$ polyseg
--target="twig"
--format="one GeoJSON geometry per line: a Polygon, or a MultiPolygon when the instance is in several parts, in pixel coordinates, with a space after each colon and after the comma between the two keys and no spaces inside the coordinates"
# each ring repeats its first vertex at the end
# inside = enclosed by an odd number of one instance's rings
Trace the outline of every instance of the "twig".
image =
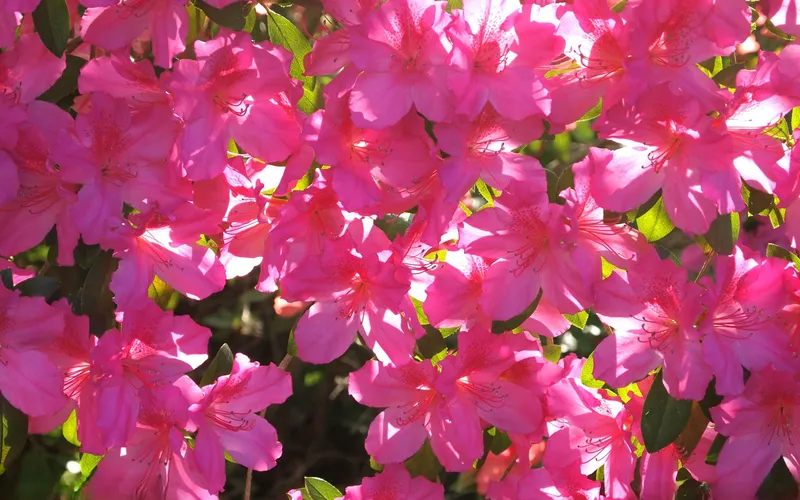
{"type": "MultiPolygon", "coordinates": [[[[251,493],[252,481],[253,470],[249,467],[246,472],[243,500],[250,500],[251,493]]],[[[278,366],[278,368],[285,371],[286,369],[293,359],[293,356],[289,354],[286,354],[278,366]]],[[[265,408],[258,413],[259,417],[264,419],[267,409],[265,408]]]]}

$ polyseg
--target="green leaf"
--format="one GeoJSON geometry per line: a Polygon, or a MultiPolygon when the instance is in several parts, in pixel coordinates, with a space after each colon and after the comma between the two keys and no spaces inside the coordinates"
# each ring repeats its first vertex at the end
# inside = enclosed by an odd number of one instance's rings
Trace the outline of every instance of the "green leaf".
{"type": "Polygon", "coordinates": [[[766,193],[743,184],[743,197],[748,207],[749,212],[754,215],[759,214],[766,215],[767,211],[775,206],[775,200],[773,195],[766,193]]]}
{"type": "MultiPolygon", "coordinates": [[[[58,104],[67,97],[73,94],[77,94],[78,79],[81,69],[88,63],[85,59],[68,54],[66,57],[66,66],[63,72],[53,85],[36,99],[56,104],[58,104]]],[[[67,107],[72,105],[71,98],[67,107]]]]}
{"type": "Polygon", "coordinates": [[[596,118],[601,114],[603,101],[601,97],[595,105],[590,109],[581,117],[576,121],[579,122],[588,121],[592,120],[596,118]]]}
{"type": "Polygon", "coordinates": [[[297,358],[297,349],[296,342],[294,334],[294,328],[291,329],[289,336],[287,346],[287,354],[297,358]]]}
{"type": "Polygon", "coordinates": [[[637,218],[636,222],[638,230],[644,235],[648,242],[655,242],[667,236],[675,227],[674,223],[669,218],[664,207],[663,198],[660,198],[647,212],[637,218]]]}
{"type": "Polygon", "coordinates": [[[540,289],[537,296],[529,306],[519,314],[507,320],[498,320],[492,321],[491,331],[494,333],[501,334],[516,329],[535,312],[542,295],[542,289],[540,289]]]}
{"type": "Polygon", "coordinates": [[[305,76],[304,57],[311,52],[311,44],[297,27],[290,20],[271,10],[267,11],[267,29],[269,38],[272,43],[283,47],[290,51],[294,56],[290,66],[290,75],[304,83],[304,94],[297,106],[304,113],[309,114],[320,108],[322,95],[321,86],[314,76],[305,76]]]}
{"type": "Polygon", "coordinates": [[[50,498],[58,479],[51,467],[43,450],[39,448],[33,448],[25,454],[21,462],[20,472],[17,483],[17,494],[15,498],[19,500],[46,500],[50,498]]]}
{"type": "Polygon", "coordinates": [[[175,308],[179,300],[180,296],[173,288],[156,275],[148,290],[148,297],[154,301],[162,310],[170,310],[175,308]]]}
{"type": "Polygon", "coordinates": [[[2,431],[0,445],[0,474],[4,473],[14,461],[18,458],[26,443],[28,434],[28,417],[23,413],[14,407],[0,394],[0,418],[2,418],[2,431]]]}
{"type": "Polygon", "coordinates": [[[442,467],[434,453],[428,439],[426,439],[421,448],[410,458],[403,463],[412,477],[422,476],[431,481],[436,481],[440,472],[442,467]]]}
{"type": "Polygon", "coordinates": [[[767,247],[766,255],[770,257],[775,257],[783,259],[788,261],[794,264],[795,268],[800,272],[800,258],[794,252],[790,251],[772,243],[769,243],[767,247]]]}
{"type": "Polygon", "coordinates": [[[764,131],[765,134],[785,142],[789,141],[792,137],[791,130],[790,132],[789,125],[785,118],[781,118],[781,119],[776,125],[765,130],[764,131]]]}
{"type": "Polygon", "coordinates": [[[114,305],[111,292],[109,287],[112,274],[117,266],[117,261],[112,256],[111,251],[100,252],[87,274],[83,286],[80,292],[78,301],[80,313],[90,316],[90,332],[99,335],[110,328],[114,323],[114,305]]]}
{"type": "Polygon", "coordinates": [[[211,6],[202,0],[196,0],[195,5],[205,13],[208,18],[218,25],[237,31],[251,31],[255,24],[255,13],[251,16],[252,4],[246,1],[239,1],[220,9],[211,6]]]}
{"type": "Polygon", "coordinates": [[[686,460],[690,457],[701,440],[704,433],[708,425],[709,421],[698,402],[693,401],[690,416],[686,426],[676,440],[675,445],[680,455],[682,460],[686,460]]]}
{"type": "Polygon", "coordinates": [[[668,394],[662,379],[662,374],[660,370],[655,378],[644,403],[641,425],[642,434],[647,452],[654,453],[661,450],[676,440],[688,423],[692,410],[692,400],[677,400],[668,394]]]}
{"type": "Polygon", "coordinates": [[[738,239],[740,230],[740,218],[738,212],[734,212],[730,214],[721,215],[713,221],[708,232],[704,237],[713,250],[720,254],[727,255],[731,255],[734,249],[735,243],[738,239]]]}
{"type": "Polygon", "coordinates": [[[582,369],[581,374],[581,383],[586,386],[590,388],[594,388],[598,389],[603,387],[605,383],[599,380],[595,379],[593,372],[594,361],[592,353],[587,359],[582,369]]]}
{"type": "Polygon", "coordinates": [[[512,443],[507,433],[496,429],[490,445],[490,450],[493,454],[498,455],[502,453],[509,448],[512,443]]]}
{"type": "Polygon", "coordinates": [[[18,284],[16,288],[22,295],[30,297],[42,297],[49,301],[59,291],[60,284],[57,278],[50,276],[36,276],[18,284]]]}
{"type": "Polygon", "coordinates": [[[205,371],[202,377],[199,385],[202,387],[214,383],[218,377],[230,374],[232,370],[234,361],[234,356],[231,350],[227,344],[223,344],[208,367],[205,371]]]}
{"type": "Polygon", "coordinates": [[[332,500],[341,497],[342,493],[336,488],[325,480],[314,477],[304,477],[305,484],[305,488],[308,493],[309,499],[304,498],[304,500],[332,500]]]}
{"type": "Polygon", "coordinates": [[[618,2],[612,7],[613,12],[618,13],[622,12],[627,4],[628,0],[622,0],[618,2]]]}
{"type": "Polygon", "coordinates": [[[80,460],[81,474],[86,477],[89,477],[92,473],[103,457],[87,453],[83,453],[80,460]]]}
{"type": "Polygon", "coordinates": [[[476,189],[480,194],[486,201],[486,207],[491,207],[494,205],[492,193],[490,188],[486,184],[483,180],[479,179],[476,183],[476,189]]]}
{"type": "Polygon", "coordinates": [[[574,315],[566,314],[562,315],[574,326],[582,330],[586,327],[589,315],[587,311],[581,311],[574,315]]]}
{"type": "Polygon", "coordinates": [[[65,439],[70,443],[75,446],[81,447],[81,443],[78,438],[77,433],[77,413],[74,409],[62,426],[62,434],[65,439]]]}
{"type": "Polygon", "coordinates": [[[723,69],[713,77],[713,81],[718,84],[731,88],[736,88],[736,77],[739,71],[745,68],[744,63],[735,63],[723,69]]]}
{"type": "Polygon", "coordinates": [[[374,458],[374,457],[370,456],[370,468],[375,471],[379,472],[383,471],[384,467],[385,466],[377,462],[374,458]]]}
{"type": "Polygon", "coordinates": [[[798,129],[799,127],[800,129],[800,107],[797,107],[792,110],[791,121],[791,127],[793,131],[798,129]]]}
{"type": "Polygon", "coordinates": [[[562,351],[561,346],[553,344],[543,345],[543,356],[548,360],[554,363],[558,363],[561,357],[562,351]]]}
{"type": "Polygon", "coordinates": [[[60,58],[64,54],[71,31],[69,13],[69,11],[65,0],[41,0],[39,4],[33,12],[32,17],[35,29],[45,46],[55,55],[60,58]]]}
{"type": "Polygon", "coordinates": [[[447,5],[448,9],[452,12],[453,10],[462,9],[463,7],[463,0],[447,0],[447,5]]]}

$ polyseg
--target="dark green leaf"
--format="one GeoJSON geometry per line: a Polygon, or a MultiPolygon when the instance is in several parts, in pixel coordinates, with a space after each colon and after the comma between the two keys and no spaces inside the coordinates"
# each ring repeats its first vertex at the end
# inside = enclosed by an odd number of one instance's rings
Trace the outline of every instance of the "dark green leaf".
{"type": "Polygon", "coordinates": [[[230,374],[232,370],[234,361],[234,356],[231,350],[227,344],[223,344],[220,348],[216,355],[205,371],[201,379],[200,384],[201,387],[212,384],[218,377],[230,374]]]}
{"type": "Polygon", "coordinates": [[[195,5],[205,13],[207,17],[217,24],[224,27],[237,31],[250,31],[254,27],[255,19],[255,14],[251,16],[252,4],[246,1],[240,1],[229,5],[221,9],[214,8],[202,0],[196,0],[195,5]]]}
{"type": "Polygon", "coordinates": [[[775,206],[774,196],[759,190],[750,187],[744,184],[743,194],[748,207],[748,211],[752,214],[760,214],[775,206]]]}
{"type": "Polygon", "coordinates": [[[38,448],[34,448],[25,454],[21,462],[21,469],[17,485],[17,494],[16,498],[20,500],[48,500],[52,494],[57,481],[58,477],[51,469],[46,456],[42,450],[38,448]]]}
{"type": "Polygon", "coordinates": [[[35,28],[45,46],[54,54],[59,58],[64,54],[70,34],[70,24],[69,11],[65,0],[41,0],[39,4],[33,12],[32,17],[35,28]]]}
{"type": "Polygon", "coordinates": [[[80,313],[90,316],[90,331],[98,336],[114,325],[114,306],[112,294],[109,287],[111,277],[117,265],[117,261],[112,257],[111,250],[100,253],[88,272],[79,296],[80,313]]]}
{"type": "Polygon", "coordinates": [[[496,431],[491,443],[490,450],[493,454],[498,455],[502,453],[511,446],[511,441],[507,433],[503,431],[497,430],[496,431]]]}
{"type": "Polygon", "coordinates": [[[675,444],[683,461],[687,460],[691,455],[699,443],[708,425],[709,421],[698,402],[693,401],[692,404],[690,416],[686,426],[676,440],[675,444]]]}
{"type": "Polygon", "coordinates": [[[0,394],[0,418],[2,418],[2,430],[0,446],[0,474],[4,473],[14,461],[18,458],[26,443],[28,434],[28,419],[26,415],[14,407],[0,394]]]}
{"type": "Polygon", "coordinates": [[[42,297],[48,300],[54,297],[60,286],[58,279],[51,276],[36,276],[22,282],[17,285],[16,289],[20,291],[22,295],[30,297],[42,297]]]}
{"type": "Polygon", "coordinates": [[[309,114],[320,108],[322,95],[321,86],[314,76],[305,76],[304,57],[311,52],[311,45],[304,35],[292,22],[270,9],[267,15],[267,29],[269,38],[272,43],[284,47],[294,55],[290,68],[290,75],[304,83],[304,94],[297,106],[304,113],[309,114]]]}
{"type": "Polygon", "coordinates": [[[723,69],[713,77],[713,81],[717,84],[732,88],[736,88],[736,78],[739,71],[745,68],[744,63],[735,63],[723,69]]]}
{"type": "Polygon", "coordinates": [[[648,452],[654,453],[664,448],[676,440],[688,423],[692,409],[692,400],[677,400],[668,394],[662,379],[662,374],[660,370],[654,380],[645,400],[642,417],[641,428],[644,444],[648,452]]]}
{"type": "Polygon", "coordinates": [[[658,199],[658,201],[645,213],[637,218],[636,222],[638,230],[644,235],[648,242],[655,242],[667,236],[676,227],[667,214],[663,203],[663,199],[658,199]]]}
{"type": "MultiPolygon", "coordinates": [[[[88,63],[85,59],[67,54],[66,59],[66,67],[64,71],[52,86],[36,99],[56,104],[58,104],[67,97],[73,94],[77,94],[78,79],[81,69],[88,63]]],[[[72,105],[71,98],[67,107],[72,105]]]]}
{"type": "Polygon", "coordinates": [[[441,470],[442,466],[433,452],[429,440],[426,440],[418,451],[410,458],[404,462],[406,468],[412,477],[422,476],[431,481],[436,481],[441,470]]]}
{"type": "Polygon", "coordinates": [[[507,320],[498,320],[492,321],[492,333],[504,333],[516,329],[535,312],[542,295],[542,291],[540,288],[538,295],[530,305],[523,311],[519,314],[507,320]]]}
{"type": "Polygon", "coordinates": [[[734,249],[735,243],[738,239],[740,230],[740,218],[738,212],[734,212],[730,214],[721,215],[713,221],[708,232],[704,237],[713,250],[720,254],[727,255],[731,255],[734,249]]]}
{"type": "Polygon", "coordinates": [[[290,332],[287,347],[287,354],[292,355],[290,356],[297,357],[297,349],[296,342],[294,334],[294,327],[290,332]]]}
{"type": "Polygon", "coordinates": [[[323,479],[312,477],[304,477],[305,484],[305,488],[310,498],[307,500],[332,500],[341,497],[342,493],[332,485],[323,479]]]}

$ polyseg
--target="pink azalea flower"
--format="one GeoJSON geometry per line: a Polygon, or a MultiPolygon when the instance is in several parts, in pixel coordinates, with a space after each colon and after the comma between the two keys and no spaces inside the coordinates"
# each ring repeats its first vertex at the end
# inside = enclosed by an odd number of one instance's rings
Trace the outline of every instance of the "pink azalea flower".
{"type": "Polygon", "coordinates": [[[0,9],[0,47],[5,48],[10,47],[15,43],[16,31],[22,18],[22,14],[29,14],[33,12],[39,4],[40,0],[13,0],[9,1],[4,1],[0,9]]]}
{"type": "Polygon", "coordinates": [[[276,47],[267,42],[254,45],[249,33],[237,32],[205,42],[199,40],[195,42],[196,61],[185,59],[178,61],[173,72],[169,88],[175,99],[175,113],[184,121],[184,130],[179,140],[180,158],[188,177],[194,180],[208,179],[222,173],[227,163],[227,146],[231,137],[250,154],[266,162],[283,161],[298,148],[300,127],[295,116],[294,105],[297,98],[297,83],[288,77],[291,54],[281,47],[276,47]]]}
{"type": "Polygon", "coordinates": [[[206,489],[206,479],[193,460],[196,451],[189,446],[182,432],[195,430],[190,420],[189,406],[198,400],[200,391],[191,379],[184,376],[177,380],[174,385],[167,385],[142,394],[142,405],[129,443],[124,446],[117,446],[110,450],[99,463],[85,489],[89,499],[117,498],[125,500],[167,498],[202,500],[218,498],[206,489]]]}
{"type": "Polygon", "coordinates": [[[780,323],[774,320],[775,316],[788,302],[783,286],[783,274],[792,265],[780,259],[745,258],[738,246],[732,256],[719,256],[716,261],[714,282],[707,276],[699,282],[707,288],[700,298],[707,311],[697,328],[704,335],[702,345],[704,358],[716,377],[716,392],[721,395],[735,395],[744,390],[743,366],[750,371],[760,371],[772,364],[785,367],[792,361],[788,355],[788,340],[780,323]]]}
{"type": "MultiPolygon", "coordinates": [[[[0,94],[10,95],[13,101],[25,104],[30,103],[54,84],[66,67],[65,59],[56,57],[44,45],[37,34],[28,34],[23,36],[7,50],[0,55],[0,94]]],[[[18,3],[12,1],[3,5],[18,3]]]]}
{"type": "Polygon", "coordinates": [[[282,446],[278,441],[275,429],[256,412],[270,405],[284,402],[292,393],[291,376],[274,365],[260,366],[258,362],[251,362],[244,354],[236,354],[232,374],[219,377],[213,385],[204,387],[202,399],[190,407],[198,429],[194,454],[198,469],[207,480],[208,490],[215,493],[223,490],[225,482],[225,450],[238,463],[253,470],[266,471],[274,467],[282,452],[282,446]]]}
{"type": "Polygon", "coordinates": [[[614,334],[603,340],[594,352],[594,376],[614,387],[622,387],[646,377],[650,371],[663,364],[664,385],[674,398],[701,400],[713,375],[704,358],[700,332],[693,325],[703,311],[699,300],[702,288],[688,280],[687,271],[666,260],[662,262],[653,250],[639,255],[635,264],[624,274],[616,270],[608,278],[595,285],[595,311],[602,321],[614,329],[614,334]]]}
{"type": "MultiPolygon", "coordinates": [[[[112,54],[108,57],[96,58],[92,59],[81,69],[78,81],[78,88],[81,94],[88,94],[94,92],[103,92],[116,98],[125,99],[129,106],[146,108],[158,104],[171,105],[171,96],[165,91],[163,81],[156,77],[153,65],[147,58],[133,63],[130,58],[112,54]]],[[[168,72],[161,75],[169,75],[168,72]]]]}
{"type": "MultiPolygon", "coordinates": [[[[566,428],[555,433],[548,439],[543,458],[543,467],[529,471],[519,480],[517,490],[519,500],[533,500],[541,498],[597,500],[601,499],[600,492],[600,483],[589,479],[581,473],[582,464],[580,451],[572,446],[570,429],[566,428]]],[[[625,498],[623,497],[608,497],[612,498],[625,498]]]]}
{"type": "Polygon", "coordinates": [[[280,181],[280,169],[269,166],[248,176],[246,172],[255,162],[250,160],[247,167],[239,156],[230,160],[230,164],[224,172],[230,190],[229,201],[223,221],[227,226],[223,233],[223,244],[220,250],[220,261],[225,268],[227,279],[248,275],[263,259],[265,242],[271,228],[270,220],[278,217],[278,207],[284,203],[277,198],[262,196],[262,191],[275,187],[280,181]]]}
{"type": "Polygon", "coordinates": [[[59,336],[64,328],[63,312],[50,306],[40,297],[23,297],[16,293],[0,287],[0,361],[0,393],[16,408],[30,416],[37,417],[53,413],[63,407],[67,400],[62,390],[62,376],[55,364],[43,351],[45,347],[59,336]]]}
{"type": "Polygon", "coordinates": [[[762,11],[772,22],[777,27],[789,35],[800,36],[800,5],[794,0],[763,0],[760,4],[762,11]]]}
{"type": "Polygon", "coordinates": [[[396,265],[390,258],[389,241],[371,222],[359,221],[349,226],[346,234],[337,240],[327,242],[321,254],[308,257],[281,281],[282,293],[285,299],[291,301],[299,300],[316,301],[296,325],[294,332],[299,356],[306,361],[319,364],[329,362],[343,354],[352,342],[357,331],[362,333],[365,341],[380,360],[402,364],[410,361],[415,343],[415,334],[421,335],[421,328],[412,329],[416,314],[407,295],[410,285],[410,271],[396,265]],[[324,328],[324,335],[320,335],[320,328],[324,328]]]}
{"type": "MultiPolygon", "coordinates": [[[[55,364],[63,375],[63,392],[68,398],[62,408],[50,415],[29,418],[29,432],[38,433],[47,433],[61,425],[68,417],[70,413],[78,407],[84,389],[88,384],[91,374],[91,354],[99,339],[89,332],[89,318],[85,316],[78,316],[73,314],[70,305],[63,299],[54,303],[53,307],[59,310],[64,319],[64,328],[62,333],[45,347],[45,352],[55,364]]],[[[84,433],[82,428],[78,433],[84,433]]]]}
{"type": "Polygon", "coordinates": [[[189,19],[186,0],[136,0],[132,2],[126,0],[114,5],[86,9],[81,21],[81,36],[85,42],[98,46],[110,52],[129,49],[134,40],[147,30],[150,36],[155,64],[164,68],[171,68],[173,58],[184,51],[189,29],[188,24],[189,19]]]}
{"type": "MultiPolygon", "coordinates": [[[[605,494],[608,498],[623,499],[635,499],[631,486],[634,476],[637,457],[631,440],[633,416],[620,401],[604,398],[601,392],[588,389],[580,383],[580,379],[568,376],[548,390],[548,400],[550,413],[568,433],[569,448],[578,451],[580,471],[581,475],[587,475],[604,466],[604,476],[605,494]]],[[[566,451],[566,447],[561,447],[561,457],[566,476],[545,485],[568,490],[569,482],[577,479],[574,471],[569,470],[575,463],[566,451]]],[[[590,485],[584,482],[581,488],[591,489],[590,485]]],[[[545,477],[536,478],[543,482],[549,478],[545,477]]]]}
{"type": "MultiPolygon", "coordinates": [[[[485,281],[494,260],[467,254],[460,250],[447,252],[445,262],[432,272],[433,280],[427,290],[427,298],[424,305],[424,309],[432,325],[438,328],[446,328],[461,327],[465,329],[476,327],[491,327],[491,317],[483,310],[483,304],[493,304],[491,282],[485,281]]],[[[549,336],[558,336],[569,328],[569,323],[547,299],[541,298],[532,316],[524,321],[522,325],[524,329],[549,336]]]]}
{"type": "MultiPolygon", "coordinates": [[[[326,109],[317,111],[309,117],[305,124],[303,139],[315,149],[317,163],[336,166],[330,173],[333,188],[347,210],[367,214],[388,212],[398,207],[385,208],[390,194],[386,191],[419,191],[419,185],[429,178],[439,163],[434,154],[434,143],[426,133],[424,120],[417,115],[408,114],[395,125],[379,130],[359,128],[352,122],[350,110],[347,106],[349,93],[342,94],[336,90],[338,77],[331,86],[326,88],[326,109]]],[[[395,212],[404,212],[416,203],[410,203],[395,212]]]]}
{"type": "Polygon", "coordinates": [[[695,64],[714,56],[731,54],[737,44],[745,40],[750,34],[750,15],[746,5],[723,0],[667,0],[659,4],[659,9],[652,9],[642,3],[625,9],[622,14],[626,21],[626,28],[630,34],[631,60],[626,64],[629,77],[628,83],[634,92],[644,90],[653,85],[666,82],[673,90],[695,96],[702,105],[702,112],[720,108],[728,98],[727,92],[719,89],[695,64]]]}
{"type": "Polygon", "coordinates": [[[544,172],[536,159],[512,152],[512,150],[539,138],[544,130],[541,119],[537,117],[528,118],[522,121],[513,121],[503,118],[489,105],[471,122],[464,120],[453,123],[439,123],[435,125],[434,131],[441,149],[450,156],[440,166],[439,173],[449,204],[454,208],[462,196],[467,193],[479,178],[497,189],[504,190],[513,180],[532,179],[539,183],[538,177],[544,178],[544,172]]]}
{"type": "Polygon", "coordinates": [[[300,191],[293,191],[287,203],[280,207],[265,244],[265,252],[257,289],[265,292],[278,291],[277,280],[283,277],[298,266],[306,257],[320,255],[327,241],[336,239],[343,235],[350,222],[356,219],[356,215],[344,211],[341,203],[322,171],[317,170],[314,182],[307,189],[300,191]]]}
{"type": "Polygon", "coordinates": [[[699,234],[705,233],[718,213],[726,214],[743,209],[744,205],[741,195],[741,179],[733,165],[732,142],[731,137],[714,126],[714,120],[705,114],[696,100],[679,97],[664,84],[647,91],[632,108],[622,103],[607,111],[605,120],[595,125],[599,136],[620,142],[627,147],[613,151],[592,149],[589,161],[593,172],[592,195],[602,208],[619,212],[626,212],[644,203],[659,189],[663,190],[664,206],[671,220],[684,231],[699,234]]]}
{"type": "Polygon", "coordinates": [[[106,230],[113,225],[121,215],[124,202],[139,210],[146,210],[148,203],[157,202],[167,208],[181,202],[180,192],[176,195],[172,186],[168,159],[178,132],[178,124],[167,106],[150,106],[134,113],[123,100],[101,93],[92,93],[91,98],[91,111],[79,114],[75,121],[75,127],[61,132],[52,153],[53,158],[63,169],[62,178],[67,181],[84,184],[72,209],[73,220],[81,231],[84,242],[91,244],[99,243],[106,230]]]}
{"type": "Polygon", "coordinates": [[[409,112],[413,106],[430,120],[437,122],[444,121],[452,111],[452,100],[445,81],[446,59],[451,46],[444,30],[450,22],[450,16],[445,10],[445,2],[430,0],[389,0],[365,18],[362,24],[350,29],[349,57],[355,67],[361,71],[353,86],[350,101],[353,121],[358,127],[381,129],[395,124],[409,112]]]}
{"type": "Polygon", "coordinates": [[[416,477],[412,479],[409,473],[402,464],[389,464],[379,473],[373,477],[365,477],[361,485],[347,487],[344,495],[340,500],[369,500],[373,499],[390,500],[438,500],[444,498],[444,487],[439,483],[434,483],[421,476],[416,477]]]}
{"type": "Polygon", "coordinates": [[[196,300],[200,300],[225,287],[225,270],[213,250],[198,243],[201,234],[214,234],[218,226],[216,216],[209,211],[199,209],[190,203],[185,203],[169,214],[153,210],[129,216],[126,222],[113,229],[102,243],[104,247],[109,247],[115,250],[114,256],[120,258],[120,263],[111,280],[110,287],[115,296],[115,301],[123,310],[138,309],[150,303],[147,293],[150,285],[156,275],[178,292],[196,300]]]}
{"type": "Polygon", "coordinates": [[[151,303],[148,307],[132,314],[118,315],[122,323],[122,330],[109,330],[101,337],[92,353],[92,373],[90,385],[83,391],[88,393],[82,396],[79,418],[79,429],[86,429],[86,436],[79,434],[83,451],[95,454],[104,454],[107,448],[117,448],[133,442],[137,418],[141,407],[140,400],[152,389],[170,385],[185,373],[201,365],[207,358],[207,344],[211,334],[209,330],[194,323],[189,316],[174,316],[151,303]]]}
{"type": "MultiPolygon", "coordinates": [[[[464,10],[458,11],[452,23],[445,30],[454,45],[447,60],[452,69],[448,82],[457,104],[455,111],[471,119],[475,119],[488,102],[500,115],[513,120],[520,120],[533,115],[545,116],[550,110],[550,97],[545,85],[543,74],[539,74],[525,57],[520,57],[512,48],[518,38],[514,24],[518,17],[523,18],[526,34],[539,40],[554,40],[555,24],[537,19],[536,15],[525,20],[518,2],[506,0],[484,0],[464,3],[464,10]]],[[[541,63],[535,66],[543,66],[560,54],[563,46],[543,47],[538,44],[535,52],[522,43],[513,49],[525,49],[532,53],[536,52],[541,63]]]]}
{"type": "Polygon", "coordinates": [[[368,14],[374,9],[378,2],[373,0],[322,0],[324,11],[343,27],[329,32],[326,36],[314,40],[312,50],[305,60],[306,75],[331,75],[336,74],[350,62],[349,54],[350,42],[350,28],[359,25],[368,14]]]}
{"type": "Polygon", "coordinates": [[[471,254],[496,259],[485,276],[483,286],[483,309],[493,319],[506,320],[520,313],[533,302],[541,288],[544,298],[561,312],[573,314],[587,308],[591,303],[591,294],[570,250],[564,243],[567,234],[561,206],[548,202],[543,169],[523,171],[524,176],[509,186],[502,196],[495,199],[494,206],[475,213],[462,223],[459,230],[459,247],[471,254]]]}
{"type": "Polygon", "coordinates": [[[800,403],[797,398],[800,393],[800,382],[795,372],[781,372],[769,368],[753,373],[746,383],[744,391],[739,395],[726,397],[720,405],[710,410],[718,432],[728,437],[720,453],[716,468],[718,477],[712,488],[715,498],[753,498],[760,485],[778,459],[782,456],[795,480],[800,479],[798,445],[796,436],[800,427],[800,403]]]}
{"type": "Polygon", "coordinates": [[[19,188],[11,200],[0,205],[0,224],[4,229],[4,236],[0,242],[0,254],[13,255],[31,248],[40,243],[55,224],[58,236],[58,263],[62,265],[74,265],[73,251],[78,242],[79,232],[73,221],[70,210],[77,199],[78,185],[63,180],[62,172],[55,167],[50,155],[55,146],[53,139],[59,131],[72,127],[73,122],[69,114],[52,104],[35,100],[27,106],[28,121],[21,126],[16,145],[8,154],[10,158],[18,168],[19,188]]]}

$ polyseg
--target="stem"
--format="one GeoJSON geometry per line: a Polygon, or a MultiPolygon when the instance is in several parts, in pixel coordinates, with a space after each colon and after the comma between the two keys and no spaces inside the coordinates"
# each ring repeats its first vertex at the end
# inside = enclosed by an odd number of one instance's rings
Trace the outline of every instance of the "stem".
{"type": "MultiPolygon", "coordinates": [[[[249,467],[246,472],[243,500],[250,500],[251,495],[252,481],[253,470],[249,467]]],[[[293,356],[289,354],[286,354],[278,366],[278,368],[285,371],[293,359],[293,356]]],[[[265,408],[257,414],[262,418],[264,418],[266,413],[267,408],[265,408]]]]}
{"type": "Polygon", "coordinates": [[[704,275],[708,268],[712,259],[715,254],[716,253],[712,250],[707,256],[701,268],[693,281],[696,284],[703,275],[704,275]]]}

